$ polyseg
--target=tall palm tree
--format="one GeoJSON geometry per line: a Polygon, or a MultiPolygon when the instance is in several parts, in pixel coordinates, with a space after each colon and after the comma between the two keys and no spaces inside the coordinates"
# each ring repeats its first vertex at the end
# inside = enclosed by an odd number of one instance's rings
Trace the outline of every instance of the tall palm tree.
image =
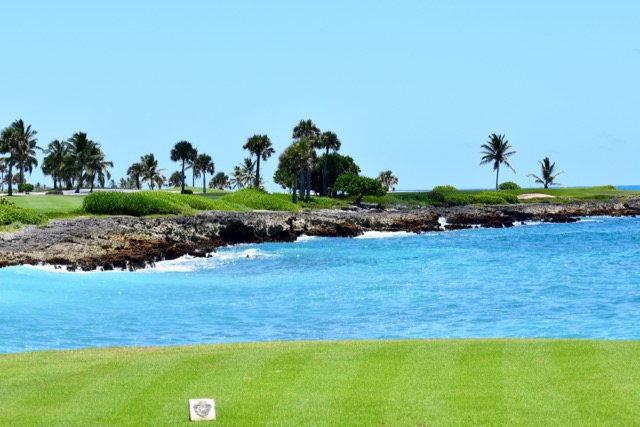
{"type": "Polygon", "coordinates": [[[203,177],[203,193],[206,193],[206,174],[208,173],[212,175],[215,171],[215,166],[213,161],[211,157],[207,154],[203,153],[198,156],[193,163],[194,173],[196,172],[203,177]]]}
{"type": "MultiPolygon", "coordinates": [[[[292,136],[295,141],[307,140],[308,144],[304,144],[303,146],[309,146],[309,150],[313,151],[313,148],[318,146],[321,135],[320,129],[315,125],[311,119],[306,120],[300,120],[298,124],[294,127],[292,136]]],[[[308,200],[310,196],[311,180],[311,170],[312,166],[310,166],[301,171],[301,185],[306,193],[306,197],[308,200]]]]}
{"type": "Polygon", "coordinates": [[[192,187],[195,187],[195,179],[200,177],[200,171],[195,168],[195,163],[198,156],[198,150],[194,148],[194,150],[191,154],[188,160],[188,168],[192,168],[192,187]]]}
{"type": "Polygon", "coordinates": [[[25,126],[24,121],[20,119],[13,122],[11,126],[15,130],[17,138],[19,142],[16,154],[16,162],[20,171],[19,183],[24,185],[24,176],[25,170],[31,174],[33,168],[38,166],[38,162],[35,156],[35,149],[42,149],[37,146],[37,138],[35,138],[37,131],[31,129],[31,125],[25,126]]]}
{"type": "Polygon", "coordinates": [[[515,173],[516,173],[515,169],[509,164],[508,159],[510,156],[516,153],[515,151],[508,151],[513,148],[509,145],[509,141],[505,139],[505,135],[501,135],[491,134],[488,141],[480,147],[484,150],[480,153],[484,155],[481,160],[480,165],[493,163],[493,168],[496,172],[496,190],[498,190],[499,170],[500,164],[504,164],[508,167],[515,173]]]}
{"type": "Polygon", "coordinates": [[[330,131],[327,131],[322,133],[315,146],[315,148],[325,149],[325,153],[323,161],[322,184],[322,191],[321,195],[326,197],[328,188],[327,179],[327,168],[328,158],[330,150],[333,152],[337,152],[341,147],[341,142],[338,138],[336,134],[330,131]]]}
{"type": "Polygon", "coordinates": [[[45,155],[42,166],[43,173],[46,175],[51,175],[54,183],[54,189],[58,189],[58,183],[60,183],[60,188],[62,188],[62,182],[66,165],[66,158],[68,155],[68,147],[63,141],[57,140],[53,140],[44,151],[45,155]]]}
{"type": "Polygon", "coordinates": [[[143,175],[144,172],[142,163],[141,162],[138,162],[134,163],[128,168],[126,172],[129,177],[135,182],[136,188],[138,190],[140,190],[140,179],[143,175]]]}
{"type": "Polygon", "coordinates": [[[11,126],[3,129],[0,135],[0,153],[9,155],[2,160],[8,165],[7,181],[8,179],[8,197],[13,195],[12,189],[13,177],[13,167],[16,162],[16,153],[18,153],[20,146],[19,136],[14,128],[11,126]]]}
{"type": "Polygon", "coordinates": [[[98,143],[94,143],[91,149],[89,158],[85,166],[86,168],[86,177],[90,184],[90,192],[93,192],[94,185],[96,178],[101,188],[104,188],[106,180],[110,179],[111,175],[108,169],[109,167],[113,168],[113,162],[107,160],[98,143]]]}
{"type": "Polygon", "coordinates": [[[182,162],[182,167],[181,192],[184,192],[184,185],[185,187],[184,179],[185,163],[196,157],[197,151],[192,145],[192,144],[186,141],[181,141],[176,143],[173,149],[171,150],[170,155],[172,161],[178,162],[178,161],[182,162]]]}
{"type": "Polygon", "coordinates": [[[161,172],[166,169],[158,168],[158,161],[155,157],[153,153],[150,153],[145,155],[141,156],[139,165],[140,165],[141,176],[144,181],[148,183],[150,189],[153,190],[158,183],[164,182],[165,178],[161,172]]]}
{"type": "Polygon", "coordinates": [[[555,162],[551,163],[550,158],[546,157],[541,161],[539,161],[541,168],[541,177],[531,173],[527,175],[536,178],[535,182],[543,184],[546,190],[550,185],[563,185],[554,181],[556,177],[564,172],[559,172],[554,174],[555,170],[555,162]]]}
{"type": "Polygon", "coordinates": [[[398,178],[394,176],[391,170],[380,172],[380,173],[376,179],[384,186],[387,192],[391,189],[395,191],[395,187],[398,183],[398,178]]]}
{"type": "Polygon", "coordinates": [[[249,150],[249,152],[257,157],[256,174],[254,186],[259,189],[260,185],[260,159],[265,161],[275,153],[275,151],[270,140],[267,135],[254,135],[247,140],[247,141],[243,146],[243,148],[249,150]]]}
{"type": "Polygon", "coordinates": [[[68,153],[69,157],[75,165],[77,176],[77,185],[75,193],[79,193],[86,175],[86,170],[89,163],[92,159],[91,158],[95,153],[94,149],[96,145],[95,142],[87,138],[87,134],[83,132],[77,132],[72,137],[67,140],[68,153]]]}
{"type": "Polygon", "coordinates": [[[253,185],[255,178],[255,167],[256,163],[250,158],[245,158],[242,163],[238,166],[240,170],[240,174],[242,182],[242,187],[249,187],[253,185]]]}

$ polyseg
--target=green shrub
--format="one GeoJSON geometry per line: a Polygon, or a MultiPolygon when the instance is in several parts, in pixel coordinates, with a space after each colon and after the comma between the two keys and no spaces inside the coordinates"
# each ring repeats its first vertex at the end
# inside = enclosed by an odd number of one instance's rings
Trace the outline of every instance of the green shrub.
{"type": "Polygon", "coordinates": [[[521,188],[517,183],[509,181],[508,181],[500,184],[499,185],[499,190],[520,190],[521,188]]]}
{"type": "Polygon", "coordinates": [[[193,190],[189,189],[185,189],[181,191],[181,194],[191,195],[193,194],[193,190]]]}
{"type": "Polygon", "coordinates": [[[15,204],[9,201],[4,198],[0,198],[0,225],[21,224],[30,225],[28,224],[39,225],[43,224],[48,220],[45,216],[27,209],[22,208],[15,206],[15,204]]]}
{"type": "Polygon", "coordinates": [[[605,185],[603,186],[598,186],[590,187],[590,189],[595,190],[617,190],[617,188],[615,186],[611,185],[605,185]]]}
{"type": "Polygon", "coordinates": [[[18,186],[18,192],[23,192],[28,193],[34,190],[34,186],[32,184],[24,183],[19,183],[18,186]]]}
{"type": "Polygon", "coordinates": [[[338,193],[345,193],[350,197],[355,198],[355,203],[359,204],[364,196],[384,196],[387,192],[380,182],[372,178],[356,175],[353,173],[344,173],[337,178],[332,189],[338,193]]]}
{"type": "Polygon", "coordinates": [[[85,197],[83,201],[83,208],[85,212],[96,214],[141,216],[157,214],[186,214],[191,213],[195,210],[216,210],[223,205],[202,197],[158,191],[142,191],[129,193],[121,192],[94,192],[85,197]]]}
{"type": "Polygon", "coordinates": [[[62,190],[58,189],[53,189],[48,191],[44,194],[49,195],[62,195],[64,194],[62,190]]]}
{"type": "Polygon", "coordinates": [[[455,187],[450,185],[441,185],[443,186],[438,186],[434,187],[432,191],[455,191],[459,190],[455,187]]]}
{"type": "Polygon", "coordinates": [[[269,194],[262,190],[251,188],[239,190],[226,195],[216,200],[218,200],[238,205],[246,208],[258,210],[287,211],[298,211],[301,207],[292,203],[290,195],[273,194],[269,194]]]}

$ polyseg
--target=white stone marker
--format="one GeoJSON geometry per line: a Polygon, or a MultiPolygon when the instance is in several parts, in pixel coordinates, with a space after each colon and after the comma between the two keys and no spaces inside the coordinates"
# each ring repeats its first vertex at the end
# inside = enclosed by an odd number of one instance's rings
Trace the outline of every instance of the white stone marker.
{"type": "Polygon", "coordinates": [[[189,399],[190,421],[212,421],[216,419],[215,410],[215,404],[214,399],[201,398],[203,399],[189,399]]]}

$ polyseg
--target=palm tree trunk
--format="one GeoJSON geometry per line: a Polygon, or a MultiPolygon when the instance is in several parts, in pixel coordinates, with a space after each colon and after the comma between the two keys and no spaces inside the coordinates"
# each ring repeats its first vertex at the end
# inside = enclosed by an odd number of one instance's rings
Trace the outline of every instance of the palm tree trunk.
{"type": "Polygon", "coordinates": [[[206,193],[206,173],[203,172],[203,193],[206,193]]]}
{"type": "Polygon", "coordinates": [[[83,180],[83,176],[81,172],[80,175],[78,179],[78,183],[77,187],[75,191],[75,193],[80,193],[80,189],[82,186],[83,180]]]}
{"type": "Polygon", "coordinates": [[[292,195],[292,201],[294,204],[297,203],[297,173],[294,172],[293,177],[292,190],[293,188],[292,195]]]}
{"type": "Polygon", "coordinates": [[[310,200],[311,180],[311,168],[308,168],[307,171],[306,190],[306,200],[308,201],[310,200]]]}
{"type": "Polygon", "coordinates": [[[13,178],[12,176],[13,160],[11,159],[9,159],[8,176],[8,196],[12,196],[12,182],[13,178]]]}
{"type": "Polygon", "coordinates": [[[185,162],[183,158],[182,164],[182,168],[181,183],[181,193],[184,193],[185,182],[185,176],[184,172],[185,166],[185,162]]]}
{"type": "Polygon", "coordinates": [[[327,191],[328,187],[327,182],[327,166],[328,160],[329,148],[327,147],[324,159],[323,166],[323,172],[322,177],[323,175],[322,188],[322,192],[321,196],[326,197],[327,195],[327,191]]]}
{"type": "Polygon", "coordinates": [[[300,173],[300,185],[299,189],[300,193],[300,199],[303,200],[304,200],[305,187],[305,170],[301,170],[300,173]]]}
{"type": "Polygon", "coordinates": [[[499,177],[498,179],[499,175],[499,163],[496,168],[496,188],[495,186],[496,192],[499,188],[499,183],[498,185],[499,177]]]}
{"type": "Polygon", "coordinates": [[[20,184],[24,184],[24,162],[21,162],[20,165],[20,171],[19,182],[20,184]]]}
{"type": "Polygon", "coordinates": [[[258,153],[257,161],[256,166],[256,173],[255,184],[255,188],[259,188],[260,178],[260,153],[258,153]]]}

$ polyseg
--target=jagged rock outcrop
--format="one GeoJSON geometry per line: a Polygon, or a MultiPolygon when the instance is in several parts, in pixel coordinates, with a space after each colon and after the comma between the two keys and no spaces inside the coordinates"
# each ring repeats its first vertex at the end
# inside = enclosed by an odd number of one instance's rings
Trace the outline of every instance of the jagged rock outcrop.
{"type": "Polygon", "coordinates": [[[492,206],[472,206],[441,208],[426,208],[415,210],[391,209],[386,211],[372,209],[301,212],[206,212],[192,216],[142,218],[119,216],[100,218],[81,218],[51,221],[47,226],[39,227],[31,226],[14,233],[3,233],[0,237],[0,267],[27,264],[50,264],[63,266],[71,270],[121,269],[138,269],[164,259],[174,259],[183,255],[206,256],[218,247],[231,244],[276,241],[294,241],[300,234],[337,237],[353,237],[370,230],[423,232],[451,230],[473,227],[511,227],[517,222],[532,220],[556,222],[572,222],[579,217],[604,215],[615,216],[640,215],[640,197],[624,201],[553,204],[548,203],[492,206]]]}

